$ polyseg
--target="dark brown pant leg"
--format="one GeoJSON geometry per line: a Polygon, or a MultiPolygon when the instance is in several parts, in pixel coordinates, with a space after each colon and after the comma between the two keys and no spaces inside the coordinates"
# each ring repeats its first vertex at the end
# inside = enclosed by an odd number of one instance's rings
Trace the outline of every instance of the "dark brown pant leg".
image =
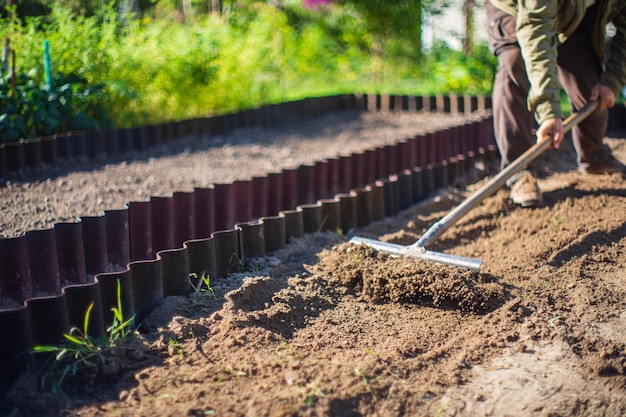
{"type": "Polygon", "coordinates": [[[527,109],[527,96],[529,88],[529,83],[521,56],[519,48],[508,48],[501,51],[498,57],[499,63],[495,78],[493,94],[493,113],[495,138],[501,155],[501,167],[503,168],[516,159],[535,143],[535,138],[531,131],[534,121],[533,114],[527,109]]]}
{"type": "MultiPolygon", "coordinates": [[[[574,34],[563,44],[559,46],[558,53],[559,77],[561,84],[566,91],[573,111],[579,110],[587,104],[593,88],[600,80],[602,70],[600,60],[593,48],[590,31],[585,24],[590,15],[585,20],[574,34]]],[[[608,120],[608,112],[604,110],[592,114],[572,130],[573,143],[578,155],[578,164],[581,168],[602,159],[606,151],[602,141],[606,131],[608,120]]]]}
{"type": "Polygon", "coordinates": [[[489,28],[488,30],[490,50],[498,57],[498,66],[494,82],[493,97],[493,113],[495,138],[501,155],[501,167],[503,168],[522,154],[534,143],[535,139],[531,132],[534,121],[533,114],[527,109],[527,97],[529,89],[529,83],[517,41],[515,30],[515,18],[498,9],[488,1],[486,7],[489,28]]]}

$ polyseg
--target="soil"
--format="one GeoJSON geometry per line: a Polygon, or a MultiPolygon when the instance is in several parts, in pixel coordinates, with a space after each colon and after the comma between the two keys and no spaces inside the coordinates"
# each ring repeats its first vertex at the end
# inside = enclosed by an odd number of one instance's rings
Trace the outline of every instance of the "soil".
{"type": "MultiPolygon", "coordinates": [[[[347,242],[353,233],[408,246],[430,226],[479,187],[497,170],[491,165],[477,165],[475,181],[438,191],[437,195],[392,217],[344,235],[325,233],[307,235],[270,256],[250,261],[247,272],[211,282],[212,291],[197,291],[187,297],[168,297],[142,324],[133,344],[101,353],[101,367],[83,370],[65,381],[62,394],[50,392],[50,380],[35,373],[24,375],[2,399],[0,411],[13,416],[466,416],[626,416],[626,182],[619,174],[594,176],[577,173],[572,146],[545,153],[540,181],[545,206],[529,210],[510,204],[506,188],[485,199],[428,247],[432,250],[483,260],[480,273],[405,257],[396,257],[347,242]]],[[[282,135],[274,131],[247,131],[197,149],[190,145],[182,154],[156,150],[153,157],[50,175],[52,170],[15,177],[2,187],[2,232],[7,236],[59,221],[77,203],[84,211],[122,204],[156,190],[166,192],[168,183],[177,189],[199,183],[193,157],[221,172],[221,182],[234,180],[233,162],[246,170],[275,170],[279,159],[298,165],[324,154],[356,150],[373,141],[406,138],[409,128],[427,129],[453,122],[453,116],[370,114],[359,116],[330,116],[307,124],[282,135]],[[9,219],[12,201],[22,204],[22,218],[9,219]],[[238,139],[256,136],[269,138],[233,145],[238,139]],[[44,192],[48,198],[44,204],[27,199],[44,192]]],[[[604,139],[617,158],[626,162],[626,133],[618,133],[604,139]]]]}

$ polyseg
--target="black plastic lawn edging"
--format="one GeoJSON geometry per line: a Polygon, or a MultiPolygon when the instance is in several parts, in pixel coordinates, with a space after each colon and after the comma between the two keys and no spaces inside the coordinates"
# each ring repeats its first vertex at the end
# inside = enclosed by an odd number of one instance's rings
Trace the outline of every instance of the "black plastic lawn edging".
{"type": "MultiPolygon", "coordinates": [[[[167,296],[189,294],[192,290],[188,277],[194,274],[226,279],[249,259],[264,256],[285,247],[290,240],[318,231],[350,230],[396,214],[462,177],[478,159],[491,161],[497,158],[491,118],[487,114],[491,101],[485,98],[448,96],[426,97],[348,95],[310,99],[199,121],[149,128],[161,133],[151,137],[144,129],[140,135],[116,132],[116,152],[138,143],[149,145],[186,137],[227,132],[239,126],[278,125],[341,110],[394,111],[482,112],[486,115],[474,122],[400,140],[396,143],[250,179],[195,189],[191,192],[174,192],[170,197],[151,197],[148,201],[128,202],[125,209],[105,211],[102,216],[81,217],[75,222],[56,223],[51,229],[29,231],[18,237],[0,239],[0,338],[7,343],[0,343],[0,389],[6,389],[30,364],[30,349],[37,345],[56,345],[71,327],[81,328],[86,310],[93,303],[90,325],[90,336],[100,337],[113,321],[112,308],[117,306],[118,281],[121,286],[122,309],[127,317],[135,316],[138,324],[167,296]]],[[[85,133],[76,143],[56,137],[57,151],[62,148],[65,156],[89,149],[85,133]]],[[[25,162],[38,159],[27,153],[32,150],[24,142],[20,152],[25,162]]],[[[99,153],[90,151],[80,155],[90,157],[99,153]]]]}

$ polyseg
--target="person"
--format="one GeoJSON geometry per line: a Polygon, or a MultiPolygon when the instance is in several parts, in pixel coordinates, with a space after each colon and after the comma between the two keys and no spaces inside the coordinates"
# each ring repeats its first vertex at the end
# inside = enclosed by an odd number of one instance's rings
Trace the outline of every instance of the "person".
{"type": "MultiPolygon", "coordinates": [[[[501,168],[505,167],[533,145],[537,138],[553,136],[552,148],[558,148],[564,138],[560,91],[564,88],[573,111],[577,111],[593,100],[600,100],[597,110],[572,129],[573,144],[577,154],[578,169],[583,173],[600,174],[626,173],[626,167],[616,159],[602,142],[607,127],[608,109],[614,105],[616,98],[626,84],[626,0],[488,0],[486,5],[489,46],[492,53],[497,56],[498,64],[493,91],[493,117],[495,138],[501,157],[501,168]],[[608,43],[606,33],[610,22],[614,27],[615,32],[608,43]],[[534,138],[532,131],[534,120],[539,127],[534,138]]],[[[507,184],[510,188],[510,200],[524,207],[534,207],[542,205],[542,195],[537,184],[535,167],[531,166],[510,178],[507,184]]]]}

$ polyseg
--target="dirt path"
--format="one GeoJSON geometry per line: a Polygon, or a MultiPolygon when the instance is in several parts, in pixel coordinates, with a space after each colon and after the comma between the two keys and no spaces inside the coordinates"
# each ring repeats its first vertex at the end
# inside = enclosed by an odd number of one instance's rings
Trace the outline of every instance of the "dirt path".
{"type": "MultiPolygon", "coordinates": [[[[545,208],[522,209],[509,203],[505,189],[485,200],[435,242],[430,249],[484,260],[480,274],[404,258],[393,258],[370,249],[346,243],[347,237],[328,233],[306,236],[271,256],[256,261],[250,272],[213,282],[214,297],[209,294],[167,299],[141,326],[146,347],[141,354],[106,359],[122,367],[109,378],[84,373],[65,384],[67,398],[39,391],[40,379],[25,375],[4,401],[12,415],[117,416],[532,416],[626,416],[626,181],[618,176],[585,176],[574,171],[572,150],[566,148],[545,157],[549,168],[540,182],[545,192],[545,208]]],[[[485,179],[464,189],[443,190],[439,196],[357,232],[402,244],[413,243],[430,225],[483,183],[485,179]]],[[[623,137],[606,139],[618,158],[626,162],[626,141],[623,137]]]]}

